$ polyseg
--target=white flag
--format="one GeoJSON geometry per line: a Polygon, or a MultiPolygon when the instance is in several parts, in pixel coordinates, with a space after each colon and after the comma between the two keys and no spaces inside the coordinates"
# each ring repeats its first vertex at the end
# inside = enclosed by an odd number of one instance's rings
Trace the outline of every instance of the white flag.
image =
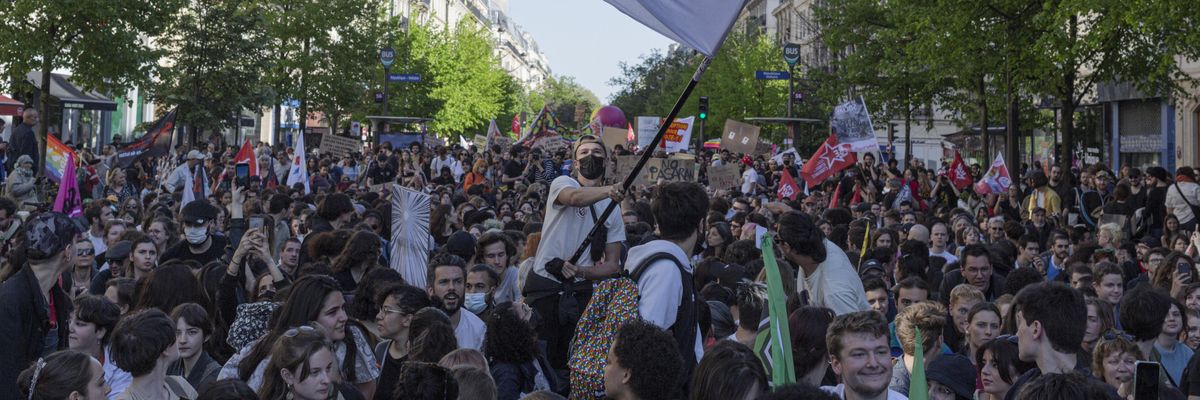
{"type": "Polygon", "coordinates": [[[495,120],[491,119],[489,127],[486,135],[487,141],[486,146],[489,148],[494,144],[495,138],[501,135],[495,120]]]}
{"type": "Polygon", "coordinates": [[[291,188],[297,183],[303,183],[305,194],[311,193],[309,181],[309,175],[307,170],[304,137],[303,133],[298,133],[292,163],[286,183],[287,187],[291,188]]]}
{"type": "Polygon", "coordinates": [[[675,41],[690,47],[710,57],[714,55],[728,33],[744,5],[746,0],[604,0],[609,4],[646,26],[675,41]]]}

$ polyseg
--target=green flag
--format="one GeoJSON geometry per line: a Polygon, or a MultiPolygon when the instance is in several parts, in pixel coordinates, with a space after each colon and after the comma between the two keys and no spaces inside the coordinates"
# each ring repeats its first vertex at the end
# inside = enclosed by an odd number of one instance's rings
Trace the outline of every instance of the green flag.
{"type": "Polygon", "coordinates": [[[796,382],[795,368],[791,348],[787,309],[787,296],[784,289],[778,266],[773,249],[773,240],[771,235],[764,235],[762,239],[762,251],[768,289],[769,328],[771,355],[771,377],[773,388],[796,382]]]}
{"type": "Polygon", "coordinates": [[[919,327],[916,331],[916,344],[913,367],[911,375],[908,397],[911,400],[928,400],[928,386],[925,374],[923,342],[919,327]]]}

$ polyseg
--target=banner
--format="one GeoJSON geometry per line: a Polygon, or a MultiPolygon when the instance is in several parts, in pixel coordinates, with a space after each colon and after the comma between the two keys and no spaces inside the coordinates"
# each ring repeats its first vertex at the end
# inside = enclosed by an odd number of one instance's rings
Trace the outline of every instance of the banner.
{"type": "MultiPolygon", "coordinates": [[[[59,189],[54,202],[53,211],[66,214],[71,217],[78,217],[82,216],[82,202],[77,181],[75,163],[75,157],[73,153],[69,153],[65,167],[63,178],[59,185],[59,189]]],[[[48,138],[53,138],[53,136],[48,136],[48,138]]]]}
{"type": "Polygon", "coordinates": [[[305,194],[310,194],[311,192],[306,162],[306,151],[304,143],[304,135],[298,135],[295,145],[293,158],[286,182],[286,186],[290,189],[297,183],[303,184],[305,194]]]}
{"type": "Polygon", "coordinates": [[[708,175],[709,187],[718,190],[730,189],[739,186],[740,168],[738,164],[727,163],[717,166],[710,166],[707,170],[708,175]]]}
{"type": "Polygon", "coordinates": [[[710,57],[714,56],[744,5],[745,1],[704,0],[604,0],[609,4],[640,23],[675,41],[698,51],[710,57]]]}
{"type": "Polygon", "coordinates": [[[541,149],[544,157],[553,157],[553,155],[569,149],[570,145],[565,139],[556,135],[551,136],[544,136],[535,140],[532,147],[534,148],[541,149]]]}
{"type": "Polygon", "coordinates": [[[494,119],[490,120],[490,121],[486,136],[486,141],[483,148],[489,148],[494,142],[495,138],[502,136],[494,119]]]}
{"type": "Polygon", "coordinates": [[[956,150],[954,159],[947,172],[947,176],[949,180],[957,189],[961,190],[971,185],[973,178],[960,155],[956,150]]]}
{"type": "Polygon", "coordinates": [[[66,146],[65,146],[57,137],[47,134],[46,158],[44,165],[45,176],[49,179],[57,183],[61,182],[67,168],[69,160],[73,160],[77,159],[74,152],[66,146]]]}
{"type": "Polygon", "coordinates": [[[429,231],[430,221],[431,196],[395,184],[389,184],[391,192],[391,233],[390,242],[391,248],[390,267],[400,273],[407,283],[419,287],[426,286],[426,275],[428,258],[433,245],[433,240],[429,231]]]}
{"type": "Polygon", "coordinates": [[[720,143],[720,148],[735,154],[753,154],[756,150],[759,139],[761,128],[754,125],[744,123],[731,119],[727,119],[724,128],[720,143]]]}
{"type": "Polygon", "coordinates": [[[657,132],[661,124],[661,118],[656,116],[638,116],[637,119],[638,124],[637,131],[637,143],[638,147],[643,149],[650,144],[657,132]]]}
{"type": "Polygon", "coordinates": [[[662,148],[668,153],[686,152],[688,150],[694,124],[695,116],[686,118],[677,119],[669,126],[662,142],[662,148]]]}
{"type": "Polygon", "coordinates": [[[1005,163],[1002,153],[998,153],[995,159],[988,170],[981,179],[975,186],[975,192],[980,195],[1005,193],[1011,184],[1011,180],[1008,169],[1005,163]]]}
{"type": "Polygon", "coordinates": [[[362,143],[360,139],[340,136],[328,133],[322,135],[319,147],[321,154],[329,154],[338,157],[348,157],[351,153],[362,152],[362,143]]]}
{"type": "Polygon", "coordinates": [[[780,152],[771,158],[777,164],[782,165],[784,160],[785,156],[790,154],[792,156],[795,163],[800,163],[801,157],[794,147],[789,147],[787,150],[780,152]]]}
{"type": "Polygon", "coordinates": [[[781,178],[777,192],[777,197],[780,199],[786,198],[791,200],[795,200],[799,193],[800,189],[793,177],[790,174],[787,169],[783,169],[783,177],[781,178]]]}
{"type": "Polygon", "coordinates": [[[172,110],[157,121],[143,136],[123,147],[117,153],[117,165],[122,168],[128,168],[137,160],[143,158],[149,158],[162,157],[170,154],[170,149],[177,111],[172,110]]]}
{"type": "Polygon", "coordinates": [[[834,111],[830,121],[831,130],[837,136],[837,142],[849,145],[852,151],[859,152],[871,151],[878,145],[868,111],[864,100],[860,99],[848,101],[837,106],[834,111]]]}
{"type": "Polygon", "coordinates": [[[857,158],[850,145],[839,143],[836,135],[830,135],[799,173],[810,187],[814,187],[835,173],[854,164],[857,158]]]}
{"type": "MultiPolygon", "coordinates": [[[[649,158],[638,177],[634,180],[633,185],[652,185],[660,183],[683,182],[695,182],[695,161],[690,159],[672,158],[667,159],[657,158],[649,158]]],[[[617,156],[617,163],[614,169],[614,183],[623,182],[632,171],[641,156],[635,155],[617,156]]]]}
{"type": "Polygon", "coordinates": [[[472,146],[478,151],[482,152],[486,150],[488,143],[488,137],[481,135],[475,135],[471,143],[472,146]]]}

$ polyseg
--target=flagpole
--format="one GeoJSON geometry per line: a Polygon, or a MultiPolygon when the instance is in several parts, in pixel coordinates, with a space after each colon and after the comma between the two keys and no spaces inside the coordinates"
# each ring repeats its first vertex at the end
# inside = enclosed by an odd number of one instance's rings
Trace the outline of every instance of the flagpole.
{"type": "MultiPolygon", "coordinates": [[[[662,140],[671,124],[675,119],[688,98],[712,61],[712,56],[706,56],[701,62],[690,81],[681,94],[665,119],[665,123],[660,126],[657,133],[622,184],[621,189],[622,194],[627,192],[653,153],[655,149],[662,140]]],[[[569,261],[572,264],[577,264],[584,252],[591,244],[592,239],[610,216],[619,202],[610,202],[601,215],[597,218],[598,222],[591,230],[569,261]]]]}

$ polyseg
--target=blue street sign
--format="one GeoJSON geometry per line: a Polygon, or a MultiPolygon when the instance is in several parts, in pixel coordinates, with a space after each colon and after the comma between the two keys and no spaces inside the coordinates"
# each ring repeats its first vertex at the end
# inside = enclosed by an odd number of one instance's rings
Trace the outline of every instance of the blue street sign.
{"type": "Polygon", "coordinates": [[[786,71],[767,71],[757,70],[755,76],[755,78],[759,80],[785,80],[790,79],[790,74],[786,71]]]}
{"type": "Polygon", "coordinates": [[[421,82],[421,74],[388,74],[388,82],[421,82]]]}

